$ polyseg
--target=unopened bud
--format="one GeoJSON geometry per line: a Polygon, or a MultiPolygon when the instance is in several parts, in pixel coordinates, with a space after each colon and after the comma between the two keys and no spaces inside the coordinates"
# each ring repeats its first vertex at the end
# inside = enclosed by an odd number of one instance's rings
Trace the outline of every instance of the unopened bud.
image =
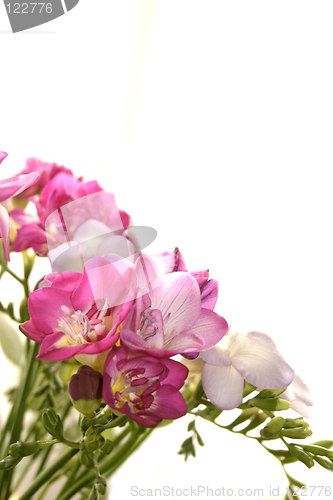
{"type": "Polygon", "coordinates": [[[108,439],[105,439],[105,440],[100,448],[100,452],[104,455],[107,455],[111,453],[114,447],[114,445],[112,441],[108,439]]]}
{"type": "Polygon", "coordinates": [[[286,420],[282,417],[278,416],[273,418],[272,418],[270,422],[266,425],[266,429],[272,434],[277,434],[283,428],[285,421],[286,420]]]}
{"type": "Polygon", "coordinates": [[[90,469],[95,467],[95,463],[94,459],[92,455],[81,451],[80,456],[80,460],[82,464],[83,465],[88,468],[90,469]]]}
{"type": "Polygon", "coordinates": [[[289,445],[288,447],[291,454],[306,465],[309,469],[310,468],[314,465],[314,462],[311,456],[301,449],[296,447],[293,445],[289,445]]]}
{"type": "Polygon", "coordinates": [[[11,444],[9,448],[9,453],[12,457],[16,457],[17,458],[31,455],[35,453],[39,450],[39,446],[37,442],[28,442],[26,443],[22,442],[18,442],[11,444]]]}
{"type": "Polygon", "coordinates": [[[49,434],[61,441],[63,438],[63,426],[60,417],[56,413],[53,408],[48,408],[43,411],[42,417],[42,421],[43,425],[49,434]]]}
{"type": "Polygon", "coordinates": [[[0,470],[9,470],[16,466],[20,461],[21,461],[22,457],[16,457],[8,456],[6,457],[0,461],[0,470]]]}
{"type": "Polygon", "coordinates": [[[98,476],[96,480],[95,484],[98,494],[103,495],[105,495],[107,487],[107,485],[106,481],[103,477],[99,476],[98,476]]]}
{"type": "Polygon", "coordinates": [[[323,467],[328,470],[333,471],[333,463],[329,460],[328,459],[317,456],[315,456],[314,459],[317,463],[323,467]]]}
{"type": "Polygon", "coordinates": [[[324,456],[332,460],[333,460],[333,451],[327,449],[319,446],[313,445],[302,445],[302,448],[307,451],[311,452],[312,454],[317,455],[324,456]]]}
{"type": "Polygon", "coordinates": [[[283,429],[280,433],[282,436],[297,439],[304,439],[312,435],[312,431],[309,429],[305,427],[297,427],[295,428],[287,429],[283,429]]]}
{"type": "Polygon", "coordinates": [[[78,371],[71,378],[69,384],[69,393],[75,407],[79,412],[88,417],[93,417],[95,412],[100,406],[102,399],[102,395],[103,379],[100,373],[97,372],[90,367],[85,365],[80,367],[78,371]]]}

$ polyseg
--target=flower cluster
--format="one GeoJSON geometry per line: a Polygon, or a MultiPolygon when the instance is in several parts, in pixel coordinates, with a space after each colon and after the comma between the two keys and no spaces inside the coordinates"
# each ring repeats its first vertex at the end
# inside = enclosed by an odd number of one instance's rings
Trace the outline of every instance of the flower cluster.
{"type": "MultiPolygon", "coordinates": [[[[96,408],[104,401],[117,414],[123,414],[145,427],[154,427],[163,419],[175,419],[187,414],[187,405],[183,395],[192,361],[200,361],[202,384],[207,397],[219,409],[234,408],[242,404],[244,381],[262,389],[285,389],[293,382],[294,372],[281,356],[272,340],[267,335],[256,332],[230,335],[226,320],[214,311],[218,293],[217,281],[210,279],[208,270],[189,272],[179,250],[150,256],[142,252],[154,233],[152,229],[133,226],[128,214],[117,207],[114,195],[103,190],[97,181],[85,182],[65,167],[30,159],[21,173],[0,183],[0,227],[4,256],[9,261],[9,251],[21,252],[30,248],[39,256],[49,257],[52,270],[28,297],[29,318],[19,328],[30,339],[40,344],[38,359],[59,362],[73,357],[82,366],[72,378],[69,389],[74,405],[79,409],[81,400],[89,402],[88,408],[96,409],[92,401],[98,401],[96,408]]],[[[306,407],[311,404],[305,385],[299,394],[290,387],[285,397],[294,400],[303,398],[306,407]]],[[[0,153],[0,162],[7,156],[0,153]]]]}

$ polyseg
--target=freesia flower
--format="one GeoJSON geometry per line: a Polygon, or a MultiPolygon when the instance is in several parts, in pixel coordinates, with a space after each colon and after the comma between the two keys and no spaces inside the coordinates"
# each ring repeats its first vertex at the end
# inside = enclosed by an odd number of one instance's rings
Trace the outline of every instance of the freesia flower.
{"type": "MultiPolygon", "coordinates": [[[[22,225],[19,229],[13,246],[13,250],[18,252],[26,249],[32,247],[39,256],[46,256],[48,251],[48,244],[45,224],[49,215],[59,210],[60,208],[74,200],[102,190],[97,181],[93,181],[85,183],[68,173],[61,172],[47,183],[41,193],[38,201],[35,201],[38,217],[38,221],[22,225]]],[[[52,233],[48,235],[48,240],[56,243],[59,233],[62,237],[64,231],[61,224],[62,220],[61,217],[59,224],[52,227],[52,233]]]]}
{"type": "MultiPolygon", "coordinates": [[[[213,310],[215,306],[218,296],[218,286],[217,281],[213,279],[209,279],[209,270],[204,270],[202,271],[194,271],[190,273],[197,281],[200,288],[201,302],[201,307],[213,310]]],[[[152,255],[151,258],[157,268],[159,274],[165,274],[175,272],[188,272],[182,255],[178,248],[175,248],[174,252],[164,252],[160,254],[152,255]]]]}
{"type": "Polygon", "coordinates": [[[112,350],[107,357],[104,368],[103,397],[107,404],[117,412],[124,414],[145,427],[154,427],[163,419],[176,419],[186,414],[187,408],[185,401],[179,390],[184,384],[188,371],[186,367],[179,362],[165,358],[158,359],[144,353],[132,352],[123,346],[112,350]]]}
{"type": "Polygon", "coordinates": [[[313,405],[313,403],[309,389],[299,376],[296,374],[293,381],[287,388],[285,392],[281,394],[281,398],[288,400],[291,408],[301,415],[307,418],[311,418],[312,414],[311,408],[313,405]]]}
{"type": "Polygon", "coordinates": [[[197,280],[188,272],[175,272],[158,277],[151,285],[151,291],[139,301],[137,301],[136,308],[128,318],[122,331],[121,338],[122,343],[133,349],[148,351],[153,355],[159,357],[168,357],[181,353],[196,353],[209,349],[214,345],[224,336],[228,329],[228,325],[224,318],[212,311],[203,307],[201,301],[200,290],[197,280]]]}
{"type": "Polygon", "coordinates": [[[20,174],[27,174],[32,172],[36,172],[40,174],[38,181],[32,186],[24,192],[24,197],[28,198],[40,192],[50,180],[54,178],[58,174],[62,172],[73,175],[72,171],[63,166],[60,166],[55,163],[48,163],[36,158],[27,159],[25,168],[21,170],[20,174]]]}
{"type": "Polygon", "coordinates": [[[294,373],[290,366],[286,363],[270,337],[263,333],[251,332],[247,334],[227,334],[218,345],[205,352],[201,353],[201,357],[205,362],[202,373],[202,382],[204,390],[207,396],[216,407],[222,410],[235,408],[242,403],[244,380],[256,387],[264,389],[281,389],[288,386],[294,378],[294,373]]]}
{"type": "MultiPolygon", "coordinates": [[[[34,341],[41,343],[41,347],[38,358],[53,361],[62,360],[74,357],[81,363],[100,369],[105,357],[99,355],[114,346],[119,337],[119,326],[124,319],[131,306],[131,302],[124,303],[120,299],[115,307],[110,306],[107,299],[106,290],[111,289],[110,294],[122,293],[127,284],[126,277],[122,275],[115,266],[106,266],[103,270],[105,283],[101,283],[101,294],[100,299],[96,298],[99,289],[93,289],[86,268],[83,274],[77,273],[52,273],[43,281],[51,286],[45,286],[31,293],[28,302],[28,308],[31,319],[21,325],[22,332],[34,341]]],[[[90,265],[101,266],[104,260],[93,260],[90,265]]]]}
{"type": "MultiPolygon", "coordinates": [[[[10,241],[10,218],[7,210],[3,203],[12,198],[17,196],[24,191],[36,183],[40,175],[36,172],[32,172],[27,174],[17,175],[5,180],[0,181],[0,236],[3,241],[3,246],[4,256],[8,262],[10,259],[9,253],[10,241]]],[[[0,163],[7,157],[6,153],[0,151],[0,163]]]]}

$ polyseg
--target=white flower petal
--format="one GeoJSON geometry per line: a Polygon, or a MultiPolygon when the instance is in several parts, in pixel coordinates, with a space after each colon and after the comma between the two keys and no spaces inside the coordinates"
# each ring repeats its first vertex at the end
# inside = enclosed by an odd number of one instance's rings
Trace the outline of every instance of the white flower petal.
{"type": "Polygon", "coordinates": [[[214,346],[214,347],[206,351],[204,351],[200,353],[200,357],[207,363],[211,365],[218,366],[227,366],[231,365],[231,360],[228,351],[222,349],[218,346],[214,346]]]}
{"type": "Polygon", "coordinates": [[[241,338],[239,344],[233,346],[231,357],[233,366],[238,370],[245,380],[256,387],[267,389],[280,389],[287,386],[292,382],[294,375],[292,368],[286,363],[281,355],[278,351],[272,339],[267,334],[256,332],[251,332],[241,338]]]}
{"type": "Polygon", "coordinates": [[[240,374],[230,365],[226,367],[216,366],[205,364],[202,373],[202,382],[205,393],[212,403],[218,408],[222,410],[232,409],[238,407],[242,402],[244,380],[240,374]]]}

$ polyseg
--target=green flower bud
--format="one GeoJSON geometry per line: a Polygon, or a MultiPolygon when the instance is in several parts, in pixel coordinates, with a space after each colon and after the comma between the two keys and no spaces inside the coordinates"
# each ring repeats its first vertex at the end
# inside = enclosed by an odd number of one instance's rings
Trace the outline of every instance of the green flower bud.
{"type": "Polygon", "coordinates": [[[282,417],[278,416],[273,418],[272,418],[270,422],[266,425],[265,429],[272,434],[277,434],[283,428],[285,421],[286,420],[282,417]]]}
{"type": "Polygon", "coordinates": [[[9,453],[12,457],[16,457],[17,458],[31,455],[35,453],[39,450],[39,446],[37,442],[28,442],[26,443],[22,442],[18,442],[11,444],[9,448],[9,453]]]}
{"type": "Polygon", "coordinates": [[[331,461],[321,457],[315,456],[314,459],[317,463],[323,467],[328,470],[333,471],[333,464],[331,461]]]}
{"type": "Polygon", "coordinates": [[[322,441],[317,441],[311,444],[326,448],[328,449],[333,447],[333,441],[331,440],[320,440],[322,441]]]}
{"type": "Polygon", "coordinates": [[[107,483],[105,479],[103,478],[104,477],[98,476],[95,483],[95,486],[99,495],[105,495],[107,488],[107,483]]]}
{"type": "Polygon", "coordinates": [[[0,470],[9,470],[16,466],[21,460],[24,457],[16,457],[8,456],[6,457],[0,461],[0,470]]]}
{"type": "Polygon", "coordinates": [[[104,439],[98,432],[94,427],[90,427],[87,431],[84,438],[81,442],[81,447],[82,451],[86,453],[90,453],[99,449],[102,445],[104,441],[104,439]]]}
{"type": "Polygon", "coordinates": [[[87,468],[91,469],[95,467],[95,462],[93,457],[91,454],[87,454],[86,452],[81,450],[80,456],[80,460],[83,466],[87,467],[87,468]]]}
{"type": "Polygon", "coordinates": [[[312,431],[310,429],[303,427],[298,427],[294,428],[288,429],[283,429],[280,433],[280,435],[291,438],[298,439],[304,439],[312,435],[312,431]]]}
{"type": "Polygon", "coordinates": [[[290,428],[305,427],[309,427],[309,424],[303,420],[303,418],[292,419],[288,418],[285,420],[284,428],[290,428]]]}
{"type": "Polygon", "coordinates": [[[302,448],[307,451],[311,452],[312,454],[317,455],[324,456],[332,460],[333,460],[333,451],[323,448],[319,446],[311,445],[302,445],[302,448]]]}
{"type": "Polygon", "coordinates": [[[43,425],[47,431],[51,435],[60,441],[64,440],[63,439],[63,426],[59,415],[56,414],[53,408],[48,408],[43,411],[42,416],[42,421],[43,425]]]}
{"type": "Polygon", "coordinates": [[[110,440],[109,439],[105,439],[105,440],[100,448],[100,451],[103,455],[107,455],[111,453],[114,447],[114,443],[110,440]]]}
{"type": "Polygon", "coordinates": [[[251,402],[252,405],[264,410],[275,411],[279,411],[286,410],[290,408],[290,404],[288,401],[281,399],[274,398],[260,399],[254,398],[251,402]]]}
{"type": "Polygon", "coordinates": [[[311,456],[301,449],[293,445],[289,445],[288,448],[291,454],[306,465],[309,469],[310,468],[314,465],[314,462],[311,456]]]}

